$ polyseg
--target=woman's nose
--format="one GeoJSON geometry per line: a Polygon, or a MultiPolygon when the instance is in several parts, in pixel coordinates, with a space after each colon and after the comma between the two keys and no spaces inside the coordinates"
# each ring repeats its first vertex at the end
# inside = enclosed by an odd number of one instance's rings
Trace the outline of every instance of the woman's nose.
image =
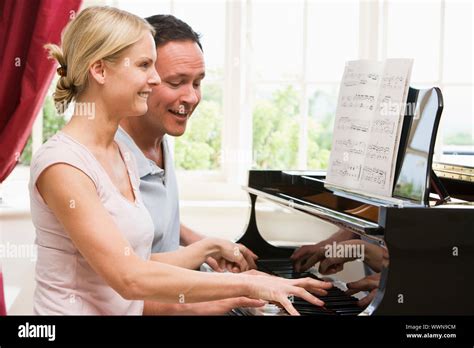
{"type": "Polygon", "coordinates": [[[159,85],[161,83],[161,79],[159,75],[156,70],[157,69],[153,69],[153,71],[152,75],[149,80],[148,83],[152,85],[159,85]]]}

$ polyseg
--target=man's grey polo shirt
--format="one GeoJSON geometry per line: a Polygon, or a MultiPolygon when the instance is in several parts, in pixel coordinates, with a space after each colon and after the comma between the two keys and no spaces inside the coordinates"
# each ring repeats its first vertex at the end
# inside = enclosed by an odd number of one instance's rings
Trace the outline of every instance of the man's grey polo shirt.
{"type": "Polygon", "coordinates": [[[150,214],[154,225],[154,237],[152,249],[152,253],[172,251],[179,249],[180,230],[179,199],[176,178],[173,161],[165,135],[162,142],[163,148],[164,163],[165,171],[161,168],[153,161],[147,158],[135,143],[131,137],[119,126],[115,139],[126,145],[134,155],[137,163],[140,180],[140,190],[144,203],[150,214]]]}

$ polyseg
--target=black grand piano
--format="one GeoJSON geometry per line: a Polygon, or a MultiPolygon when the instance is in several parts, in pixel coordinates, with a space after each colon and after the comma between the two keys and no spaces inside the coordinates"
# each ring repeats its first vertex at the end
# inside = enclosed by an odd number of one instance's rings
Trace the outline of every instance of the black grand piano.
{"type": "MultiPolygon", "coordinates": [[[[303,315],[462,315],[474,313],[474,208],[474,168],[450,166],[432,162],[437,130],[443,107],[442,92],[437,88],[421,90],[410,87],[397,160],[396,173],[392,199],[385,199],[331,188],[325,185],[325,172],[270,170],[250,170],[246,190],[250,196],[251,212],[246,232],[238,242],[243,243],[259,255],[259,270],[275,275],[290,278],[310,276],[318,279],[322,276],[315,271],[299,273],[294,271],[289,258],[295,246],[273,245],[264,238],[259,230],[257,218],[257,203],[264,201],[324,222],[334,230],[348,230],[363,239],[378,243],[388,251],[388,257],[384,260],[377,292],[370,304],[365,309],[357,305],[357,298],[346,295],[343,288],[336,286],[325,296],[320,298],[325,301],[325,307],[316,307],[297,297],[294,302],[295,308],[303,315]]],[[[234,310],[236,315],[286,315],[284,310],[272,305],[261,311],[234,310]]],[[[293,227],[288,225],[288,234],[292,233],[293,227]]]]}

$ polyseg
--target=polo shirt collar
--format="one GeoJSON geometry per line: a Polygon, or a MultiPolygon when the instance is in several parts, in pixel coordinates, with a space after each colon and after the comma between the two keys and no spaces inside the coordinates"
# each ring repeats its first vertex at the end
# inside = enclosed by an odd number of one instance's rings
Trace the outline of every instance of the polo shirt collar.
{"type": "MultiPolygon", "coordinates": [[[[129,147],[135,157],[138,169],[138,173],[141,179],[142,178],[148,175],[158,175],[164,177],[165,171],[161,168],[153,161],[147,158],[136,144],[133,139],[123,128],[119,127],[118,132],[120,132],[127,141],[126,145],[129,147]]],[[[163,150],[165,167],[168,159],[167,152],[167,145],[165,137],[163,137],[163,150]]]]}

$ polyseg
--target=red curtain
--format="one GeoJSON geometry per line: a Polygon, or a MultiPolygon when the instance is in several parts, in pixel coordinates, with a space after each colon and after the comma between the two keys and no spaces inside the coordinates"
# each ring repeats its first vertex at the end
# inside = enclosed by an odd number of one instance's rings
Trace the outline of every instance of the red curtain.
{"type": "Polygon", "coordinates": [[[43,45],[50,42],[59,43],[62,30],[68,22],[77,13],[82,0],[0,0],[0,184],[8,176],[15,166],[31,132],[32,126],[42,104],[49,85],[55,71],[55,62],[48,59],[43,45]]]}
{"type": "Polygon", "coordinates": [[[2,269],[0,264],[0,316],[5,316],[6,314],[6,306],[4,297],[3,278],[2,269]]]}
{"type": "MultiPolygon", "coordinates": [[[[38,113],[41,106],[55,70],[55,64],[52,60],[48,60],[43,45],[50,42],[59,43],[62,30],[79,9],[82,0],[0,0],[0,184],[8,176],[15,166],[30,134],[35,117],[38,113]]],[[[6,315],[6,307],[4,295],[2,271],[0,266],[0,315],[6,315]]]]}

